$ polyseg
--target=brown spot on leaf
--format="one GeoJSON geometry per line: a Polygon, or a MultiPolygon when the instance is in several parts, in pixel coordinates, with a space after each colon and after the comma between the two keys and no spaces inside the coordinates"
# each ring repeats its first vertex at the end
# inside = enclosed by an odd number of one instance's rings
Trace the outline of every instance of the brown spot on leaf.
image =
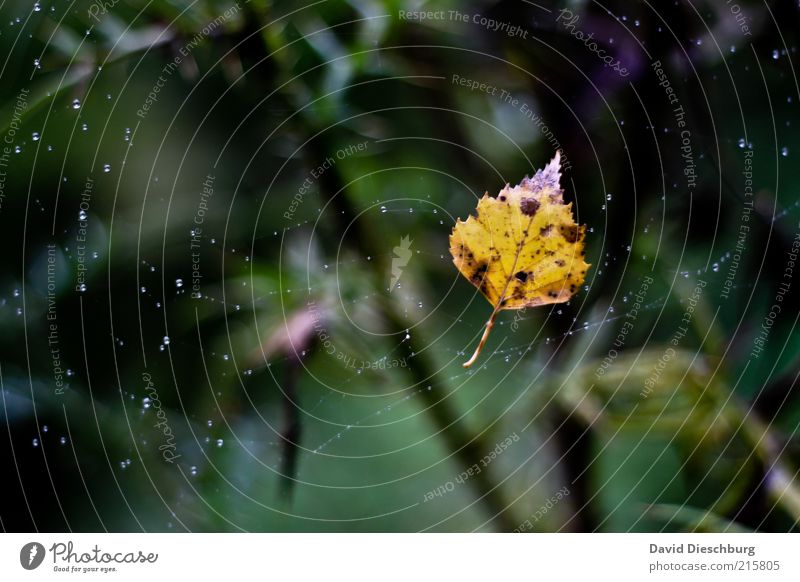
{"type": "Polygon", "coordinates": [[[533,198],[522,198],[520,202],[520,207],[523,213],[528,216],[533,216],[537,212],[540,207],[540,202],[533,198]]]}
{"type": "Polygon", "coordinates": [[[540,236],[545,236],[549,235],[552,230],[553,226],[554,225],[550,224],[540,229],[540,236]]]}
{"type": "Polygon", "coordinates": [[[523,271],[518,271],[515,275],[514,274],[515,278],[521,282],[525,282],[526,281],[528,277],[528,273],[527,273],[523,271]]]}
{"type": "Polygon", "coordinates": [[[484,281],[484,277],[488,269],[487,263],[483,262],[478,265],[473,273],[470,277],[470,280],[476,285],[480,284],[484,281]]]}
{"type": "Polygon", "coordinates": [[[561,225],[560,230],[561,234],[568,243],[574,243],[578,240],[580,231],[579,227],[576,225],[569,226],[561,225]]]}

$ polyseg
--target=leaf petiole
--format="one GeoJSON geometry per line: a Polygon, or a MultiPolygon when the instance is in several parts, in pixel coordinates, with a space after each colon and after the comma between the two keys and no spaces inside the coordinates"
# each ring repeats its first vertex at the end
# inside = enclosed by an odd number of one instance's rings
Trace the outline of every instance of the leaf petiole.
{"type": "Polygon", "coordinates": [[[463,368],[468,368],[476,361],[487,340],[491,330],[494,324],[494,320],[498,312],[499,311],[495,309],[492,313],[489,320],[487,321],[484,332],[478,345],[474,353],[470,359],[462,364],[463,368]]]}

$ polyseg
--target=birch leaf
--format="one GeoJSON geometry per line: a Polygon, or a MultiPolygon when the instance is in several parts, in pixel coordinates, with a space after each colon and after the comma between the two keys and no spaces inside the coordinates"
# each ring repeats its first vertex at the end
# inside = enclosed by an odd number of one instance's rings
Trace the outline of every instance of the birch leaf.
{"type": "Polygon", "coordinates": [[[474,354],[463,366],[468,368],[476,360],[488,337],[498,311],[506,309],[520,309],[568,301],[582,285],[589,266],[584,260],[585,225],[577,225],[573,218],[572,203],[565,204],[560,183],[560,152],[549,164],[513,188],[508,185],[495,197],[484,195],[478,202],[476,214],[465,221],[458,220],[450,236],[450,250],[457,268],[486,298],[494,308],[488,321],[482,338],[474,354]]]}

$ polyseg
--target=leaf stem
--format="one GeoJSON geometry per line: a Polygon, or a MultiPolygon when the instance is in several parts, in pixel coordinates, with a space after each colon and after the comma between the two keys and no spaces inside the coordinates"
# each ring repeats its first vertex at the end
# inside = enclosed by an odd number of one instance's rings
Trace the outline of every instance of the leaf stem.
{"type": "Polygon", "coordinates": [[[495,318],[499,310],[495,308],[486,324],[485,329],[480,341],[474,353],[470,359],[462,364],[463,368],[468,368],[475,362],[488,339],[491,330],[494,324],[495,318]]]}

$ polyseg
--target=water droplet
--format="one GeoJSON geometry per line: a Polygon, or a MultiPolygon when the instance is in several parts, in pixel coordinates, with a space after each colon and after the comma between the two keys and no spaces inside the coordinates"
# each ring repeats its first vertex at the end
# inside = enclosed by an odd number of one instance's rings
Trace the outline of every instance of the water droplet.
{"type": "Polygon", "coordinates": [[[111,166],[108,164],[104,164],[103,168],[103,172],[105,173],[109,173],[111,170],[111,166]]]}
{"type": "Polygon", "coordinates": [[[776,49],[775,48],[772,52],[772,56],[773,60],[778,60],[780,54],[778,50],[776,49]]]}
{"type": "Polygon", "coordinates": [[[780,151],[782,156],[784,157],[788,157],[789,153],[788,147],[784,146],[785,147],[782,147],[780,151]]]}
{"type": "Polygon", "coordinates": [[[744,149],[746,144],[746,142],[744,138],[740,138],[738,141],[738,146],[739,148],[744,149]]]}
{"type": "Polygon", "coordinates": [[[162,341],[164,345],[168,345],[170,344],[170,340],[169,336],[164,336],[162,341]]]}
{"type": "Polygon", "coordinates": [[[39,445],[39,441],[37,438],[33,438],[32,442],[32,446],[34,447],[38,447],[39,445]]]}
{"type": "Polygon", "coordinates": [[[179,288],[183,287],[183,281],[181,278],[177,278],[175,282],[176,287],[179,288]]]}
{"type": "Polygon", "coordinates": [[[221,448],[224,444],[224,440],[220,438],[219,437],[216,441],[216,444],[217,448],[221,448]]]}
{"type": "Polygon", "coordinates": [[[76,99],[75,98],[72,102],[72,108],[76,110],[80,108],[81,107],[81,103],[80,100],[76,99]]]}
{"type": "Polygon", "coordinates": [[[151,405],[151,399],[148,397],[144,397],[142,400],[142,407],[145,409],[149,409],[151,405]]]}
{"type": "Polygon", "coordinates": [[[714,263],[712,266],[712,271],[715,272],[719,272],[719,265],[718,263],[714,263]]]}

